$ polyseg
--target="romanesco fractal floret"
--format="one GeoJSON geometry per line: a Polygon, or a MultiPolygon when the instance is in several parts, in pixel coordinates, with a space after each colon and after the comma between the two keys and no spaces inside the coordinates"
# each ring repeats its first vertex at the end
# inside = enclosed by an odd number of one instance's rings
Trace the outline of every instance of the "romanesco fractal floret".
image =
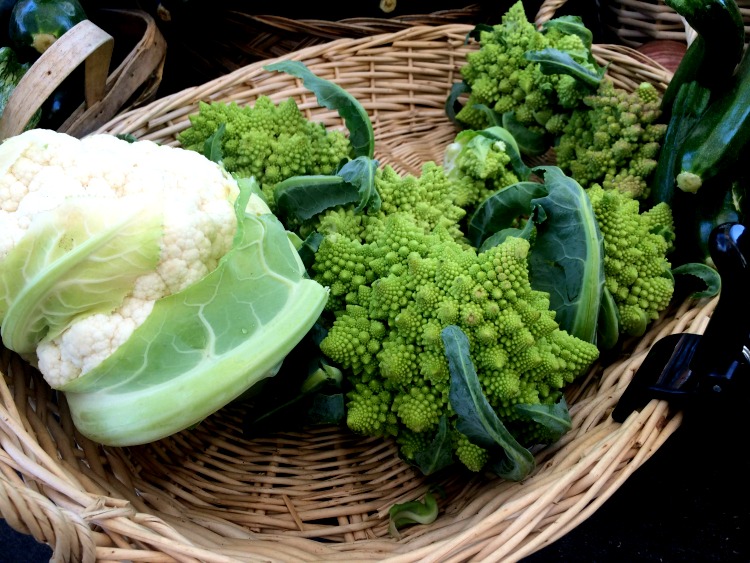
{"type": "MultiPolygon", "coordinates": [[[[437,430],[441,415],[453,416],[449,401],[450,373],[439,332],[449,324],[456,324],[467,334],[480,379],[489,402],[506,423],[513,423],[519,416],[512,407],[518,403],[552,403],[560,398],[562,388],[587,369],[598,355],[597,348],[562,331],[555,322],[546,294],[531,289],[527,259],[530,243],[525,239],[509,237],[504,243],[481,253],[449,237],[441,227],[427,229],[410,214],[395,211],[382,218],[382,228],[371,241],[351,241],[342,245],[340,233],[327,235],[321,244],[315,267],[316,279],[324,279],[338,247],[347,249],[348,254],[339,254],[340,262],[350,269],[365,263],[365,288],[349,287],[348,304],[337,312],[333,324],[320,346],[323,353],[349,371],[354,390],[349,394],[348,427],[364,434],[393,435],[403,444],[405,456],[413,455],[416,435],[425,435],[428,442],[437,430]],[[391,401],[385,410],[383,401],[391,401]]],[[[453,441],[456,458],[472,470],[478,471],[486,461],[486,455],[461,437],[453,441]]],[[[331,279],[340,278],[340,272],[333,272],[331,279]]]]}
{"type": "Polygon", "coordinates": [[[652,84],[644,82],[633,93],[617,87],[610,79],[604,79],[596,92],[584,98],[585,107],[576,109],[565,127],[556,147],[557,165],[585,188],[597,183],[606,189],[614,189],[631,194],[634,198],[645,199],[648,195],[648,181],[655,170],[662,140],[666,132],[666,124],[658,123],[660,98],[657,90],[652,84]]]}
{"type": "Polygon", "coordinates": [[[272,191],[274,186],[282,180],[299,175],[333,174],[343,160],[349,157],[351,147],[348,138],[340,130],[327,130],[322,123],[308,120],[298,107],[293,98],[288,98],[277,105],[268,96],[260,96],[253,105],[240,105],[234,102],[200,102],[198,111],[190,116],[190,126],[177,136],[182,147],[203,153],[206,140],[216,133],[222,123],[226,127],[221,141],[223,166],[234,176],[240,178],[254,177],[259,182],[269,204],[273,203],[272,191]]]}
{"type": "Polygon", "coordinates": [[[659,317],[660,313],[668,307],[674,291],[674,281],[670,273],[671,266],[667,258],[672,246],[674,227],[670,207],[663,202],[640,214],[638,200],[627,194],[614,190],[606,190],[597,183],[586,190],[604,238],[604,255],[605,283],[617,305],[620,317],[620,329],[622,333],[635,336],[643,335],[648,325],[659,317]]]}
{"type": "Polygon", "coordinates": [[[490,30],[481,31],[479,35],[479,49],[466,55],[466,64],[460,69],[464,83],[469,86],[469,96],[464,106],[456,115],[457,120],[472,129],[481,129],[489,125],[488,116],[474,105],[481,104],[499,113],[514,112],[517,120],[533,130],[555,132],[561,128],[560,118],[564,120],[571,110],[580,105],[583,96],[589,92],[589,88],[573,77],[565,74],[544,74],[539,63],[526,59],[527,52],[552,48],[566,53],[579,64],[593,71],[599,71],[590,57],[590,51],[578,35],[564,32],[557,28],[544,31],[536,28],[528,19],[522,2],[518,1],[509,7],[499,23],[490,30]],[[547,122],[554,131],[546,129],[547,122]],[[559,116],[550,121],[551,116],[559,116]]]}

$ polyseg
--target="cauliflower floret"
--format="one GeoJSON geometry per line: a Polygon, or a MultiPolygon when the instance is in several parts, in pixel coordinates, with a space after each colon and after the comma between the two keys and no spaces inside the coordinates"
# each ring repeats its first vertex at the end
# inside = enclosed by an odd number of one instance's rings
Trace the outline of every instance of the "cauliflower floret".
{"type": "Polygon", "coordinates": [[[135,329],[142,324],[152,311],[155,301],[128,297],[118,309],[110,314],[95,314],[84,318],[74,323],[57,338],[41,342],[37,349],[38,367],[52,387],[58,387],[99,365],[130,337],[135,329]]]}
{"type": "MultiPolygon", "coordinates": [[[[61,334],[41,344],[38,351],[40,369],[50,383],[61,384],[81,375],[96,366],[126,340],[148,315],[156,300],[189,287],[216,268],[220,259],[231,249],[237,225],[234,203],[240,191],[237,182],[225,169],[198,153],[145,140],[131,143],[111,135],[99,134],[80,139],[48,130],[36,129],[6,140],[0,155],[0,225],[4,234],[0,242],[0,262],[15,247],[41,212],[49,211],[74,198],[98,198],[123,201],[134,196],[146,197],[161,214],[162,234],[159,244],[159,259],[155,269],[136,278],[131,292],[118,310],[108,314],[95,314],[76,321],[61,334]]],[[[269,213],[269,208],[255,197],[247,208],[250,213],[269,213]]]]}

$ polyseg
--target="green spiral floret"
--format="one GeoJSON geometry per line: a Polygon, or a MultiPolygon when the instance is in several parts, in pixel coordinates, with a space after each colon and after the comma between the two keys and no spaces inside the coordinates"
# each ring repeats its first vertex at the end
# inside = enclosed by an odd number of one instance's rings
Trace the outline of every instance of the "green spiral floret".
{"type": "Polygon", "coordinates": [[[582,99],[585,105],[575,110],[563,130],[556,148],[557,165],[585,188],[597,183],[606,189],[613,189],[630,194],[640,200],[647,198],[649,191],[648,182],[655,171],[662,142],[666,133],[666,124],[659,122],[660,110],[660,94],[652,84],[644,82],[632,93],[615,86],[611,80],[605,79],[600,84],[598,90],[582,99]]]}
{"type": "Polygon", "coordinates": [[[469,129],[483,129],[490,124],[487,114],[475,106],[483,105],[499,113],[513,112],[517,120],[532,129],[553,132],[561,128],[560,117],[551,120],[551,116],[566,116],[581,103],[582,98],[591,90],[587,85],[567,74],[545,74],[540,64],[529,60],[526,53],[551,48],[564,52],[581,65],[593,71],[599,70],[590,53],[590,49],[577,34],[564,31],[558,26],[543,30],[536,27],[527,17],[523,3],[519,1],[511,5],[502,17],[500,23],[480,32],[478,37],[479,49],[466,54],[466,64],[460,69],[463,81],[469,88],[469,96],[464,106],[456,115],[456,119],[469,129]],[[547,122],[551,127],[545,130],[547,122]]]}
{"type": "MultiPolygon", "coordinates": [[[[559,399],[563,387],[582,373],[598,356],[597,348],[560,330],[549,307],[549,296],[531,288],[528,265],[529,241],[509,236],[502,244],[480,252],[440,232],[440,227],[426,231],[411,213],[392,212],[384,217],[379,235],[364,243],[357,241],[363,255],[371,256],[376,278],[368,286],[370,290],[357,292],[359,302],[339,311],[320,348],[332,361],[378,382],[391,396],[389,411],[396,423],[389,427],[398,440],[403,432],[404,457],[414,456],[415,433],[434,437],[442,415],[453,425],[456,419],[449,402],[450,374],[440,333],[449,324],[457,324],[468,336],[472,358],[485,394],[505,424],[522,423],[514,404],[549,402],[559,399]],[[376,338],[372,322],[385,328],[376,338]]],[[[355,390],[354,430],[366,435],[368,426],[382,434],[383,425],[373,424],[374,412],[381,413],[384,394],[374,393],[375,406],[368,410],[362,405],[363,391],[355,390]]],[[[475,472],[488,460],[483,450],[462,439],[454,442],[454,457],[475,472]]],[[[335,244],[340,234],[333,236],[335,244]]]]}
{"type": "Polygon", "coordinates": [[[648,325],[667,308],[674,292],[674,281],[670,272],[671,266],[668,257],[674,238],[674,228],[671,210],[666,203],[662,203],[648,211],[640,213],[639,201],[628,194],[615,190],[606,190],[596,183],[586,190],[604,239],[604,256],[605,284],[615,300],[619,311],[621,332],[635,336],[643,335],[648,325]]]}
{"type": "Polygon", "coordinates": [[[343,160],[349,157],[351,146],[347,136],[339,130],[327,130],[322,123],[308,120],[291,97],[276,104],[267,96],[259,96],[253,105],[240,105],[235,102],[200,102],[197,112],[189,116],[190,126],[178,134],[178,140],[184,148],[203,153],[206,141],[215,134],[222,124],[226,127],[221,142],[223,166],[234,176],[240,178],[255,177],[266,195],[269,204],[273,204],[272,190],[278,182],[297,175],[333,174],[343,160]]]}

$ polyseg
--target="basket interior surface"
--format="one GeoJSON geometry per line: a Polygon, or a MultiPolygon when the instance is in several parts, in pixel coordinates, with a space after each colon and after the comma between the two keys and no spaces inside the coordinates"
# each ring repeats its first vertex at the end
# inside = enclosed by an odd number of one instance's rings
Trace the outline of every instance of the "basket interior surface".
{"type": "MultiPolygon", "coordinates": [[[[326,427],[255,437],[242,435],[243,405],[228,405],[194,428],[155,443],[131,448],[108,448],[94,443],[76,433],[62,397],[57,397],[36,373],[14,355],[4,351],[0,368],[5,376],[0,395],[5,422],[1,427],[2,482],[7,490],[24,489],[11,498],[15,511],[3,515],[10,524],[83,559],[89,556],[110,560],[187,561],[277,560],[282,561],[387,559],[398,561],[516,560],[559,537],[591,513],[679,426],[679,413],[670,412],[665,403],[655,401],[620,425],[608,416],[651,344],[662,335],[688,330],[702,332],[714,303],[687,301],[671,310],[645,337],[628,344],[621,356],[598,364],[568,391],[574,428],[558,443],[536,452],[537,470],[523,484],[452,469],[426,477],[400,459],[393,441],[358,436],[338,427],[326,427]],[[406,528],[399,540],[388,536],[388,509],[392,504],[416,499],[436,485],[441,493],[440,516],[432,525],[406,528]]],[[[444,148],[457,131],[445,115],[445,100],[472,45],[464,41],[470,25],[453,25],[411,28],[400,32],[306,48],[285,57],[301,60],[319,76],[337,82],[358,99],[371,115],[376,137],[376,158],[403,173],[418,174],[424,161],[442,162],[444,148]]],[[[221,100],[247,104],[264,93],[276,101],[292,96],[310,117],[336,129],[344,126],[337,113],[321,107],[313,95],[291,76],[266,71],[260,62],[117,116],[98,132],[122,133],[173,145],[200,101],[221,100]]],[[[597,46],[597,55],[613,62],[610,73],[627,84],[642,76],[666,85],[667,72],[620,49],[597,46]]]]}

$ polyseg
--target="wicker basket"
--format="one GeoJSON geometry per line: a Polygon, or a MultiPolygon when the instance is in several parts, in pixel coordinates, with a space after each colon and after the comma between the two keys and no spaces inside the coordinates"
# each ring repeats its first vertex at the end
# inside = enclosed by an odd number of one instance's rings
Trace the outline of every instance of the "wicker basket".
{"type": "MultiPolygon", "coordinates": [[[[521,483],[452,469],[425,478],[399,458],[394,441],[360,437],[335,426],[249,439],[242,435],[242,409],[230,404],[195,428],[144,446],[125,448],[103,447],[78,435],[62,397],[52,392],[39,375],[12,353],[2,352],[0,402],[0,515],[14,528],[53,546],[55,561],[391,561],[517,561],[563,536],[597,510],[680,426],[682,415],[656,399],[621,423],[613,422],[611,411],[654,342],[668,334],[688,331],[702,334],[717,300],[687,300],[666,313],[643,338],[628,343],[622,356],[607,365],[598,364],[567,393],[574,428],[557,443],[536,453],[536,471],[521,483]],[[430,525],[405,528],[399,540],[388,536],[388,509],[392,504],[418,498],[435,484],[445,491],[438,519],[430,525]]],[[[414,26],[397,32],[310,46],[281,57],[304,61],[312,71],[343,86],[363,103],[372,118],[377,139],[377,158],[404,172],[416,172],[424,160],[441,161],[442,148],[456,133],[443,111],[446,98],[468,51],[477,47],[464,41],[471,25],[414,26]]],[[[322,108],[298,80],[284,74],[267,72],[259,61],[202,85],[189,88],[124,113],[102,126],[99,132],[126,133],[172,145],[200,100],[221,100],[251,103],[262,93],[278,101],[292,95],[309,116],[332,127],[344,127],[336,113],[322,108]]],[[[626,87],[646,78],[664,88],[670,73],[624,46],[595,45],[597,58],[611,62],[609,73],[626,87]]]]}
{"type": "MultiPolygon", "coordinates": [[[[678,14],[662,0],[612,0],[602,2],[596,1],[601,7],[599,14],[602,28],[612,34],[615,41],[631,47],[637,47],[651,40],[671,40],[689,43],[695,38],[695,32],[686,22],[683,17],[678,14]]],[[[737,0],[744,22],[748,41],[750,42],[750,0],[737,0]]],[[[567,0],[552,0],[544,3],[539,13],[542,18],[547,18],[564,4],[567,0]]]]}
{"type": "Polygon", "coordinates": [[[55,127],[58,131],[80,137],[99,127],[120,112],[140,105],[152,100],[160,84],[166,56],[166,43],[153,18],[146,11],[118,9],[92,12],[92,17],[79,23],[65,33],[35,61],[15,88],[0,118],[0,140],[21,133],[31,118],[57,88],[73,80],[80,80],[81,97],[75,101],[80,104],[68,114],[63,122],[55,127]]]}

